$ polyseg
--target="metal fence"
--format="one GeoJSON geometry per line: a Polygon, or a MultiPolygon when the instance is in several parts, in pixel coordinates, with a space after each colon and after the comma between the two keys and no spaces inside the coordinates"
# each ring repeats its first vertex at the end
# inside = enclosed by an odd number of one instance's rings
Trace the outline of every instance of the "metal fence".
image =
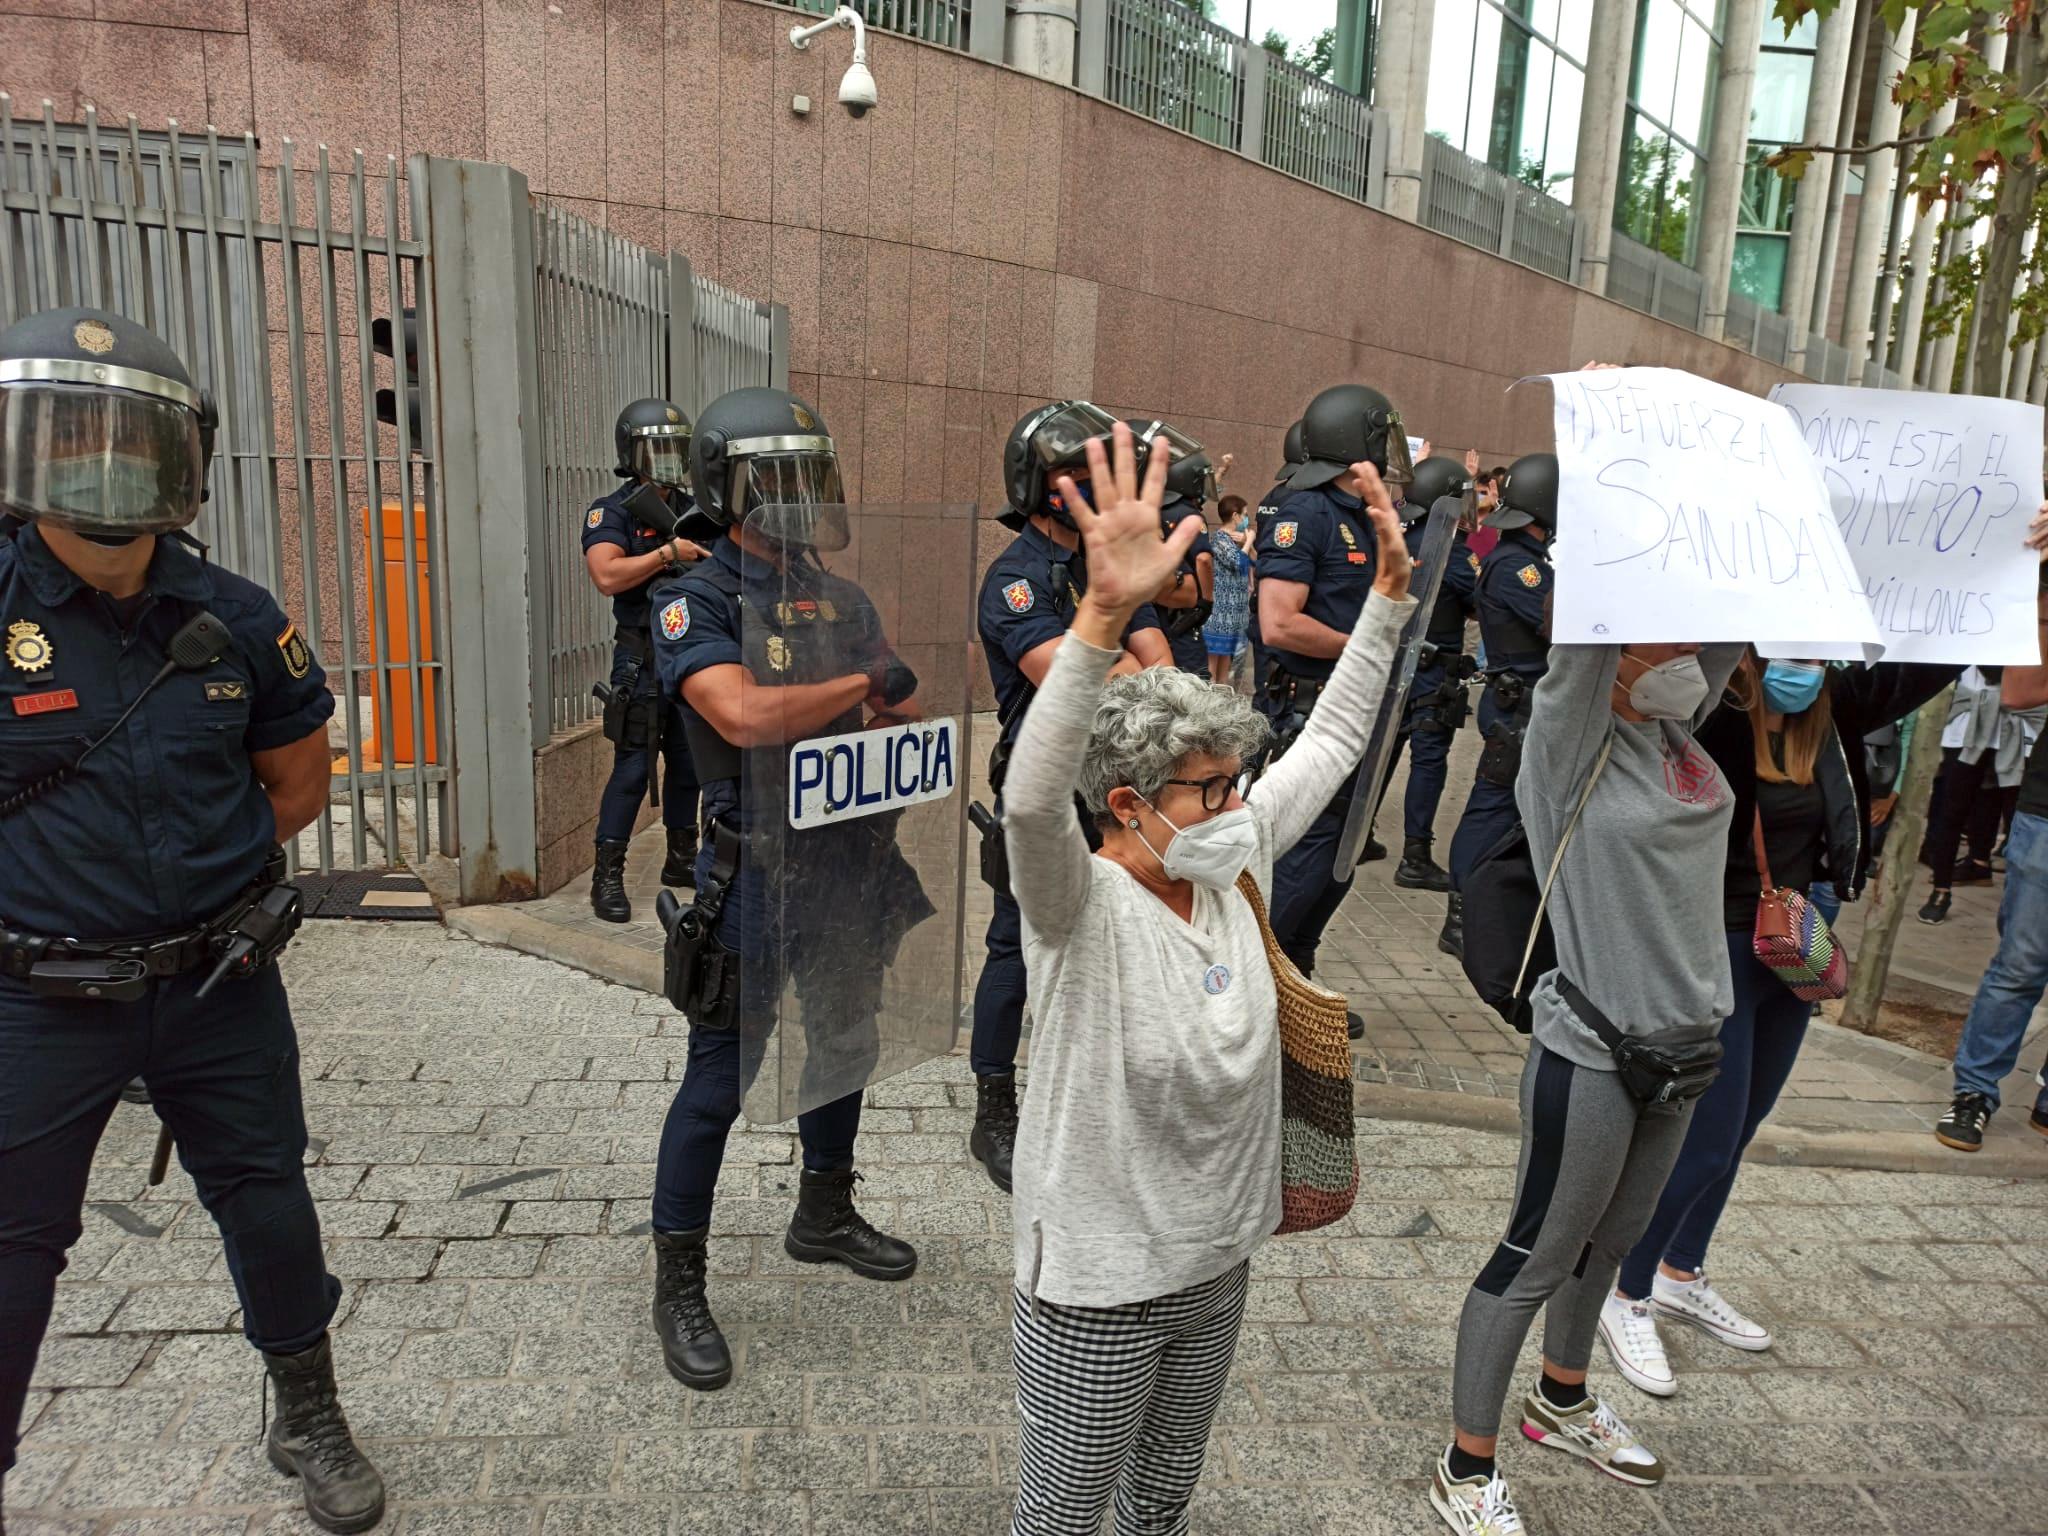
{"type": "Polygon", "coordinates": [[[1578,219],[1572,208],[1468,155],[1433,135],[1424,138],[1419,221],[1431,229],[1569,282],[1575,279],[1578,253],[1578,219]]]}
{"type": "Polygon", "coordinates": [[[1264,90],[1256,157],[1271,167],[1355,200],[1376,203],[1379,189],[1373,184],[1373,111],[1364,100],[1262,49],[1246,57],[1263,68],[1264,90]]]}
{"type": "Polygon", "coordinates": [[[1617,231],[1612,232],[1606,295],[1644,313],[1697,331],[1704,324],[1705,284],[1699,272],[1617,231]]]}
{"type": "MultiPolygon", "coordinates": [[[[859,13],[867,26],[943,47],[964,50],[968,47],[971,5],[964,0],[790,0],[797,10],[820,16],[831,15],[839,3],[847,3],[859,13]]],[[[982,5],[992,5],[999,17],[1002,10],[1001,0],[981,0],[982,5]]]]}
{"type": "Polygon", "coordinates": [[[323,871],[415,861],[447,848],[453,790],[446,671],[447,629],[431,361],[408,362],[406,314],[428,301],[419,275],[427,255],[421,188],[401,190],[395,162],[367,168],[360,152],[338,171],[322,146],[307,166],[290,139],[280,142],[278,166],[259,167],[254,139],[142,132],[133,118],[105,129],[89,107],[82,125],[58,125],[45,101],[41,123],[16,121],[10,97],[0,92],[0,325],[48,307],[86,305],[114,310],[154,330],[176,350],[221,411],[209,502],[197,529],[218,563],[277,592],[324,663],[337,698],[331,801],[294,852],[323,871]]]}
{"type": "Polygon", "coordinates": [[[1244,39],[1207,21],[1176,0],[1105,0],[1106,33],[1103,39],[1103,95],[1108,100],[1157,122],[1231,149],[1240,147],[1244,39]]]}

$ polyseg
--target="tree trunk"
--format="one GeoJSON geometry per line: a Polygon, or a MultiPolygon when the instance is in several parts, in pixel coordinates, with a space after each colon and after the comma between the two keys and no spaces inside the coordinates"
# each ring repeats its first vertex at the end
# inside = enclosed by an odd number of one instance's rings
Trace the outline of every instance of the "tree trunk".
{"type": "MultiPolygon", "coordinates": [[[[1926,810],[1935,773],[1942,757],[1941,737],[1947,723],[1953,690],[1948,688],[1922,708],[1917,717],[1905,772],[1887,836],[1882,878],[1868,894],[1868,912],[1858,952],[1851,956],[1851,980],[1840,1021],[1845,1027],[1873,1034],[1888,978],[1894,943],[1916,889],[1917,852],[1926,828],[1926,810]]],[[[1860,749],[1860,743],[1843,743],[1850,750],[1860,749]]]]}
{"type": "MultiPolygon", "coordinates": [[[[1976,298],[1979,314],[1968,374],[1970,393],[2000,398],[2005,392],[2008,322],[2023,263],[2023,241],[2033,219],[2034,201],[2043,176],[2039,161],[2031,160],[2001,168],[1983,271],[1976,298]]],[[[2009,41],[2007,63],[2015,82],[2015,97],[2030,100],[2039,94],[2048,75],[2048,37],[2039,8],[2035,8],[2009,41]]]]}

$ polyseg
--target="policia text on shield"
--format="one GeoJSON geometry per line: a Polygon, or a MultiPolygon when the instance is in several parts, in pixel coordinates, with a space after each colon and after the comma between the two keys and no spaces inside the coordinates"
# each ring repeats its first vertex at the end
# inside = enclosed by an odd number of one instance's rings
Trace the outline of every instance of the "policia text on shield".
{"type": "Polygon", "coordinates": [[[325,724],[335,705],[310,646],[262,588],[211,566],[184,536],[203,500],[214,414],[173,351],[144,328],[108,314],[73,309],[35,315],[0,333],[0,506],[18,525],[0,544],[0,621],[14,638],[0,681],[0,795],[21,802],[0,824],[0,1056],[0,1342],[0,1473],[13,1464],[22,1409],[67,1249],[76,1241],[91,1157],[125,1083],[140,1076],[224,1242],[248,1340],[259,1348],[276,1400],[265,1452],[277,1469],[300,1477],[308,1516],[325,1531],[365,1532],[383,1515],[383,1480],[355,1445],[337,1399],[327,1330],[342,1292],[325,1267],[316,1213],[301,1165],[307,1143],[294,1028],[274,957],[296,921],[277,846],[313,821],[330,781],[325,724]]]}

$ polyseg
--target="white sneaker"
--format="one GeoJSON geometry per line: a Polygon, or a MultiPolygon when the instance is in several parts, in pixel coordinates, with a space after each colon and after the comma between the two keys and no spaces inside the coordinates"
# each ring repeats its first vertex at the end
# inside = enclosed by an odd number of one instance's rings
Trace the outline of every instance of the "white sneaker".
{"type": "Polygon", "coordinates": [[[1658,1313],[1689,1322],[1730,1347],[1753,1352],[1769,1350],[1774,1342],[1768,1330],[1733,1307],[1713,1288],[1702,1270],[1692,1282],[1671,1281],[1660,1270],[1654,1278],[1651,1302],[1658,1313]]]}
{"type": "Polygon", "coordinates": [[[1618,1371],[1629,1383],[1645,1393],[1660,1397],[1674,1396],[1678,1386],[1657,1328],[1655,1312],[1648,1303],[1626,1299],[1612,1293],[1605,1300],[1599,1326],[1600,1335],[1618,1371]]]}
{"type": "Polygon", "coordinates": [[[1449,1476],[1448,1451],[1439,1457],[1430,1494],[1431,1502],[1452,1530],[1463,1536],[1524,1536],[1525,1527],[1504,1482],[1497,1472],[1490,1477],[1482,1475],[1456,1481],[1449,1476]]]}
{"type": "Polygon", "coordinates": [[[1627,1426],[1599,1398],[1590,1396],[1575,1409],[1561,1409],[1548,1402],[1538,1390],[1525,1398],[1523,1432],[1528,1439],[1586,1460],[1610,1476],[1634,1486],[1654,1486],[1662,1481],[1666,1470],[1657,1457],[1639,1443],[1627,1426]]]}

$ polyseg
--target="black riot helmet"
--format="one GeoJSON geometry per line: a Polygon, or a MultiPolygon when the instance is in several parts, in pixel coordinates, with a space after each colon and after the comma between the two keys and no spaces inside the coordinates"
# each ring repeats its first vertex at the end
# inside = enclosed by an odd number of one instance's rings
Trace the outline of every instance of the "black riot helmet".
{"type": "Polygon", "coordinates": [[[669,401],[645,397],[626,406],[615,422],[616,473],[622,478],[637,477],[673,488],[687,490],[690,484],[692,426],[686,415],[669,401]]]}
{"type": "Polygon", "coordinates": [[[755,386],[726,393],[701,411],[691,443],[692,486],[701,519],[721,529],[741,525],[778,546],[844,550],[851,538],[835,447],[823,420],[805,403],[785,390],[755,386]]]}
{"type": "Polygon", "coordinates": [[[1403,522],[1412,522],[1426,516],[1438,500],[1446,496],[1463,498],[1470,490],[1473,482],[1462,464],[1446,456],[1434,455],[1415,465],[1411,482],[1404,490],[1404,503],[1400,510],[1403,522]]]}
{"type": "Polygon", "coordinates": [[[1292,490],[1312,489],[1328,484],[1347,472],[1353,462],[1370,461],[1390,487],[1404,486],[1412,476],[1412,466],[1400,415],[1383,393],[1364,385],[1338,385],[1324,390],[1312,400],[1302,416],[1304,462],[1286,482],[1292,490]]]}
{"type": "Polygon", "coordinates": [[[1558,482],[1558,463],[1556,454],[1546,452],[1526,455],[1514,461],[1508,470],[1501,492],[1501,506],[1485,519],[1486,525],[1504,531],[1536,524],[1550,534],[1555,535],[1558,482]]]}
{"type": "MultiPolygon", "coordinates": [[[[1012,428],[1004,449],[1004,482],[1009,505],[997,519],[1007,527],[1021,532],[1033,514],[1043,512],[1069,527],[1076,526],[1070,514],[1057,504],[1053,483],[1058,474],[1086,471],[1085,445],[1090,441],[1101,441],[1106,449],[1117,418],[1090,402],[1068,400],[1039,407],[1021,417],[1012,428]]],[[[1136,448],[1141,466],[1145,452],[1141,442],[1136,448]]]]}
{"type": "Polygon", "coordinates": [[[1191,437],[1156,418],[1126,419],[1136,444],[1165,449],[1169,456],[1168,478],[1162,501],[1163,510],[1180,506],[1182,515],[1189,510],[1198,511],[1215,498],[1217,491],[1216,476],[1213,465],[1203,446],[1191,437]]]}
{"type": "Polygon", "coordinates": [[[1283,439],[1283,465],[1275,477],[1276,481],[1285,481],[1295,469],[1305,461],[1306,453],[1303,444],[1303,423],[1298,420],[1287,429],[1283,439]]]}
{"type": "Polygon", "coordinates": [[[194,521],[206,496],[206,473],[217,419],[210,399],[196,388],[183,362],[166,342],[139,324],[106,311],[77,308],[42,311],[0,331],[0,509],[109,542],[182,530],[194,521]]]}

